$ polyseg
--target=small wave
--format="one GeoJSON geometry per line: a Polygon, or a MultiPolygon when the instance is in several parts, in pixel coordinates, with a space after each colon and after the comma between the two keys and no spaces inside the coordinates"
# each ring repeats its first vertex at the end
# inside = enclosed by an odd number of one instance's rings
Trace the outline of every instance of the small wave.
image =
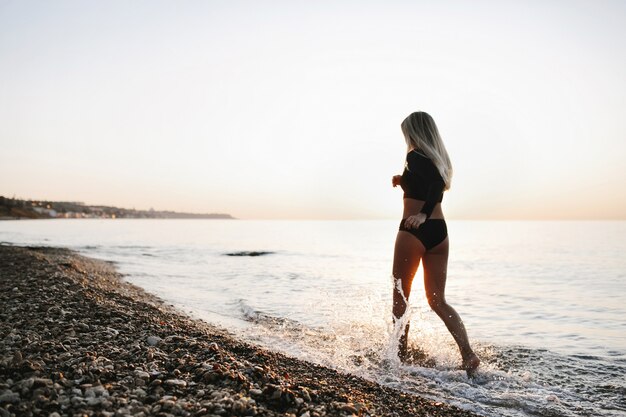
{"type": "Polygon", "coordinates": [[[282,317],[273,316],[264,312],[257,310],[246,304],[244,300],[239,300],[238,303],[243,316],[244,320],[270,327],[279,327],[285,330],[295,330],[300,329],[304,326],[296,320],[294,320],[282,317]]]}
{"type": "Polygon", "coordinates": [[[262,256],[272,254],[276,253],[275,252],[269,251],[243,251],[239,252],[234,252],[226,253],[223,255],[230,256],[262,256]]]}
{"type": "Polygon", "coordinates": [[[100,248],[100,246],[98,245],[85,245],[83,246],[79,246],[78,249],[81,250],[95,250],[100,248]]]}

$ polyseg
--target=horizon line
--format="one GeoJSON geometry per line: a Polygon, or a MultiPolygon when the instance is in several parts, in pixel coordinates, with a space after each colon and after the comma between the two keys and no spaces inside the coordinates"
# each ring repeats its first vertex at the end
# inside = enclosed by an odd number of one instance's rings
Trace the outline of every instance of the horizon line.
{"type": "MultiPolygon", "coordinates": [[[[371,220],[399,220],[395,217],[346,217],[332,218],[304,217],[300,218],[296,217],[259,217],[261,218],[235,216],[229,212],[220,213],[216,211],[211,212],[179,211],[168,209],[157,209],[151,208],[147,209],[127,208],[114,205],[88,203],[79,201],[38,199],[18,197],[14,194],[12,198],[0,194],[0,197],[8,199],[36,202],[61,203],[66,203],[77,204],[87,206],[116,208],[126,210],[142,211],[169,212],[181,214],[204,215],[227,215],[232,217],[224,220],[278,220],[285,221],[292,220],[299,221],[303,220],[310,221],[341,221],[352,220],[356,221],[371,220]]],[[[626,217],[595,217],[553,218],[549,217],[529,218],[519,218],[515,217],[505,218],[500,217],[494,218],[460,217],[453,216],[444,218],[447,220],[472,221],[626,221],[626,217]]],[[[211,221],[216,219],[207,219],[211,221]]]]}

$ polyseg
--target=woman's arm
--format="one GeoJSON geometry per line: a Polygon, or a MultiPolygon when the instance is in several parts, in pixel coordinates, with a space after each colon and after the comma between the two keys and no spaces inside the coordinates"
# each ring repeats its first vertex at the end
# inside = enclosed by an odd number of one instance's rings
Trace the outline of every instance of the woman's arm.
{"type": "Polygon", "coordinates": [[[426,185],[427,191],[424,200],[424,204],[418,215],[417,215],[408,223],[413,225],[413,227],[417,227],[430,217],[435,207],[440,200],[445,187],[445,183],[434,164],[426,157],[416,152],[410,152],[407,156],[407,161],[408,169],[415,175],[419,177],[419,181],[426,185]]]}
{"type": "Polygon", "coordinates": [[[426,214],[426,219],[430,218],[431,214],[439,200],[440,197],[444,190],[445,184],[443,180],[436,179],[429,182],[428,190],[425,202],[420,212],[426,214]]]}
{"type": "Polygon", "coordinates": [[[410,216],[405,220],[405,227],[412,228],[417,228],[430,217],[434,208],[438,202],[439,196],[443,191],[445,183],[437,180],[430,183],[426,199],[422,208],[418,214],[410,216]]]}

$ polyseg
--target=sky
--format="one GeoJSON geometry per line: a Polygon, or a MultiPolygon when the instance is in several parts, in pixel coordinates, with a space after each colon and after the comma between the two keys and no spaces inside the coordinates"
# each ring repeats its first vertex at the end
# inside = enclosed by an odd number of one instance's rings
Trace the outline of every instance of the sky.
{"type": "Polygon", "coordinates": [[[130,208],[228,214],[245,219],[399,219],[402,213],[402,190],[391,187],[391,177],[402,172],[407,149],[399,125],[410,112],[424,110],[435,118],[455,169],[451,189],[444,194],[443,211],[448,219],[626,219],[626,1],[260,1],[0,1],[0,195],[19,198],[85,202],[130,208]]]}

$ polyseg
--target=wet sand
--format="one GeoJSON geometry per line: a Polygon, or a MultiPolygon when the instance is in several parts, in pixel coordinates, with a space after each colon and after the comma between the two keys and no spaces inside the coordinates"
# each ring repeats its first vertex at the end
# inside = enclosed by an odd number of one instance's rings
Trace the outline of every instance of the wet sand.
{"type": "Polygon", "coordinates": [[[382,386],[358,377],[296,359],[242,342],[221,328],[193,319],[170,307],[161,300],[124,280],[111,264],[82,256],[63,248],[20,247],[0,245],[0,416],[150,416],[346,416],[474,416],[470,412],[382,386]]]}

